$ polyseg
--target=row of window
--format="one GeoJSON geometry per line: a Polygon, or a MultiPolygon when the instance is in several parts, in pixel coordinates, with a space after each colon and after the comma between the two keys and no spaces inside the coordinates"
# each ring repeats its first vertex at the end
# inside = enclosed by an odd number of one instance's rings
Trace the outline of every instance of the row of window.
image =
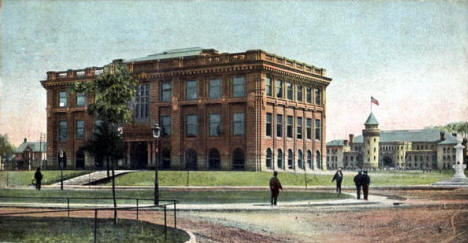
{"type": "MultiPolygon", "coordinates": [[[[67,121],[59,121],[58,128],[58,137],[59,141],[67,141],[68,127],[67,121]]],[[[83,139],[85,134],[85,122],[82,120],[77,120],[76,123],[76,133],[75,138],[78,139],[83,139]]]]}
{"type": "MultiPolygon", "coordinates": [[[[238,77],[234,77],[232,80],[232,97],[245,97],[246,93],[246,82],[245,77],[242,76],[238,77]]],[[[185,82],[185,100],[193,100],[199,98],[199,80],[190,80],[185,82]]],[[[222,97],[222,81],[219,77],[208,81],[208,98],[212,98],[214,99],[222,97]]],[[[166,81],[161,83],[160,90],[160,101],[167,102],[171,102],[172,92],[172,85],[170,81],[166,81]]]]}
{"type": "MultiPolygon", "coordinates": [[[[60,91],[59,94],[58,107],[62,107],[61,108],[69,106],[68,105],[68,92],[66,91],[60,91]]],[[[76,97],[75,104],[77,107],[84,107],[86,103],[86,97],[84,93],[76,93],[76,97]]]]}
{"type": "MultiPolygon", "coordinates": [[[[266,167],[269,169],[274,169],[273,160],[273,152],[269,147],[266,152],[266,167]]],[[[287,153],[287,169],[293,169],[295,168],[293,151],[290,148],[287,153]]],[[[277,154],[277,160],[276,169],[285,169],[283,162],[284,157],[283,156],[283,151],[280,149],[278,149],[277,154]]],[[[301,169],[305,169],[304,158],[303,152],[299,149],[297,152],[297,166],[301,169]]],[[[311,150],[308,150],[306,160],[307,158],[307,166],[310,170],[314,168],[313,159],[311,150]]],[[[316,168],[322,169],[320,152],[316,150],[316,168]]]]}
{"type": "MultiPolygon", "coordinates": [[[[296,121],[294,124],[294,116],[287,116],[285,133],[287,138],[293,138],[293,128],[295,123],[296,127],[296,139],[303,139],[303,117],[296,117],[296,121]]],[[[266,113],[266,136],[271,137],[273,133],[273,113],[266,113]]],[[[283,137],[283,114],[276,114],[276,137],[283,137]]],[[[305,118],[305,136],[307,140],[312,138],[312,118],[305,118]]],[[[315,121],[315,139],[320,140],[321,134],[321,120],[317,119],[315,121]]]]}
{"type": "Polygon", "coordinates": [[[265,81],[265,85],[266,95],[271,97],[282,98],[284,97],[289,100],[294,100],[302,102],[304,101],[304,91],[305,93],[305,102],[312,103],[312,92],[314,92],[315,102],[316,105],[321,105],[321,90],[318,88],[313,88],[309,86],[305,86],[298,84],[294,85],[290,82],[284,82],[281,80],[277,80],[274,82],[272,82],[271,78],[267,77],[265,81]],[[293,90],[293,86],[295,87],[295,93],[293,90]],[[285,95],[283,90],[286,90],[285,95]],[[275,91],[273,95],[273,90],[275,91]]]}
{"type": "Polygon", "coordinates": [[[449,149],[451,148],[445,148],[444,146],[443,151],[445,153],[450,153],[451,150],[453,153],[456,153],[456,149],[455,148],[449,149]]]}

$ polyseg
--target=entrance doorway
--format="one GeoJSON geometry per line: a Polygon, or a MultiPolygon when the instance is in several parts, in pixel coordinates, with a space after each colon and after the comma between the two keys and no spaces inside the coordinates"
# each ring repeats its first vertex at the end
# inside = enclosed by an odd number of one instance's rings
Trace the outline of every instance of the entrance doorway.
{"type": "Polygon", "coordinates": [[[76,169],[84,169],[85,167],[85,156],[83,150],[80,148],[76,153],[76,169]]]}
{"type": "Polygon", "coordinates": [[[186,169],[192,170],[196,170],[197,168],[197,154],[195,150],[191,149],[190,149],[186,151],[185,156],[186,169]]]}
{"type": "Polygon", "coordinates": [[[146,169],[147,167],[148,161],[148,157],[147,142],[132,142],[130,146],[130,167],[133,169],[146,169]]]}

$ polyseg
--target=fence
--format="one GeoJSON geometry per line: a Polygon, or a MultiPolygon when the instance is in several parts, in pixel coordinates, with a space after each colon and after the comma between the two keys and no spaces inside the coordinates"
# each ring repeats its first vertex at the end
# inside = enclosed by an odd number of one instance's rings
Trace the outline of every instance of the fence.
{"type": "MultiPolygon", "coordinates": [[[[163,211],[164,223],[164,237],[167,241],[168,227],[168,207],[172,207],[173,217],[173,223],[174,229],[177,229],[177,200],[167,199],[160,199],[158,205],[140,205],[141,202],[149,201],[153,202],[153,199],[143,198],[128,198],[124,197],[116,198],[118,200],[134,201],[136,206],[117,207],[115,208],[111,206],[103,207],[92,207],[88,206],[84,207],[72,207],[71,202],[75,201],[98,200],[113,200],[113,198],[104,197],[100,198],[66,197],[65,197],[23,197],[11,196],[7,197],[0,197],[0,200],[4,202],[10,201],[14,202],[18,202],[18,199],[35,199],[35,204],[43,202],[36,201],[51,200],[55,202],[60,201],[62,202],[54,205],[47,204],[44,206],[36,206],[32,205],[22,206],[22,208],[28,208],[41,209],[43,210],[20,212],[0,213],[0,217],[5,216],[23,215],[32,214],[55,213],[66,212],[69,219],[71,212],[88,211],[94,211],[94,242],[97,242],[98,216],[99,211],[135,211],[136,220],[139,221],[140,219],[139,215],[141,211],[145,211],[149,210],[154,211],[163,211]],[[64,206],[56,206],[59,204],[63,204],[64,206]],[[66,201],[66,208],[65,206],[66,201]]],[[[9,207],[18,208],[18,205],[12,205],[10,206],[6,205],[5,207],[9,207]]]]}

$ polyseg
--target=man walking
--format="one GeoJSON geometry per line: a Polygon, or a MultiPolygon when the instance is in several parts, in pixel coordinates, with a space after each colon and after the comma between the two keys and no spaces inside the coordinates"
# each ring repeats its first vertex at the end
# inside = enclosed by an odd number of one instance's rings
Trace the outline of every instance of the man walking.
{"type": "Polygon", "coordinates": [[[358,201],[360,199],[361,189],[362,172],[360,170],[357,175],[354,178],[354,182],[356,187],[357,197],[358,201]]]}
{"type": "Polygon", "coordinates": [[[362,177],[361,182],[362,187],[364,196],[364,200],[368,200],[368,194],[370,182],[370,177],[368,175],[366,169],[363,173],[362,177]]]}
{"type": "Polygon", "coordinates": [[[341,170],[341,168],[339,168],[337,172],[335,174],[332,180],[332,182],[336,180],[336,192],[339,194],[341,194],[341,186],[343,179],[343,174],[341,170]]]}
{"type": "Polygon", "coordinates": [[[43,176],[40,171],[40,168],[38,167],[34,175],[34,176],[36,183],[36,189],[39,190],[41,189],[41,181],[43,177],[43,176]]]}
{"type": "Polygon", "coordinates": [[[277,171],[274,171],[273,176],[270,180],[269,185],[270,185],[271,197],[271,205],[277,205],[277,200],[279,193],[279,189],[283,190],[282,187],[282,186],[278,178],[277,177],[278,174],[277,171]]]}

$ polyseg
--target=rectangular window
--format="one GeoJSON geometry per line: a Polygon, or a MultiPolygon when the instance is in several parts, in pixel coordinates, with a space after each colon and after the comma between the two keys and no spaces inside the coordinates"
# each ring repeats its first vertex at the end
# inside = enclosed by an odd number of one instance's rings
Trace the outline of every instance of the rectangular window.
{"type": "Polygon", "coordinates": [[[198,81],[196,80],[186,81],[186,99],[189,100],[197,99],[198,97],[198,81]]]}
{"type": "Polygon", "coordinates": [[[298,85],[296,86],[296,90],[297,96],[296,94],[297,101],[302,101],[303,99],[303,87],[302,85],[298,85]]]}
{"type": "Polygon", "coordinates": [[[144,83],[146,84],[141,84],[137,86],[135,97],[134,118],[137,120],[147,120],[149,117],[149,83],[144,83]]]}
{"type": "Polygon", "coordinates": [[[266,136],[271,136],[272,134],[272,113],[266,113],[266,136]]]}
{"type": "Polygon", "coordinates": [[[281,80],[277,80],[276,83],[275,87],[276,89],[276,97],[278,98],[282,98],[283,96],[283,82],[281,80]]]}
{"type": "Polygon", "coordinates": [[[186,136],[189,137],[194,137],[198,135],[198,116],[196,115],[186,115],[186,122],[185,120],[186,128],[186,136]]]}
{"type": "Polygon", "coordinates": [[[245,78],[243,77],[234,77],[233,82],[233,97],[244,97],[245,95],[245,78]]]}
{"type": "Polygon", "coordinates": [[[282,118],[283,116],[279,114],[277,115],[276,126],[276,134],[277,132],[276,136],[278,137],[282,137],[282,124],[283,126],[282,118]]]}
{"type": "Polygon", "coordinates": [[[315,122],[315,139],[320,140],[321,138],[321,121],[318,119],[316,119],[315,122]]]}
{"type": "Polygon", "coordinates": [[[287,99],[292,100],[293,98],[293,88],[291,83],[290,82],[286,82],[287,95],[287,99]]]}
{"type": "Polygon", "coordinates": [[[311,131],[312,123],[312,119],[308,118],[306,120],[306,137],[307,139],[311,139],[311,131]]]}
{"type": "Polygon", "coordinates": [[[220,98],[221,96],[221,79],[212,79],[214,80],[209,80],[209,98],[220,98]]]}
{"type": "Polygon", "coordinates": [[[221,118],[220,114],[209,114],[209,136],[220,136],[221,126],[221,118]]]}
{"type": "Polygon", "coordinates": [[[297,117],[296,131],[297,129],[296,135],[297,139],[302,139],[302,117],[297,117]]]}
{"type": "Polygon", "coordinates": [[[315,91],[315,104],[317,105],[321,105],[321,93],[320,89],[316,88],[315,91]]]}
{"type": "Polygon", "coordinates": [[[270,78],[271,77],[266,77],[265,83],[266,95],[268,96],[272,96],[272,82],[270,78]]]}
{"type": "Polygon", "coordinates": [[[293,137],[292,133],[293,135],[293,116],[287,116],[287,136],[288,138],[292,138],[293,137]]]}
{"type": "Polygon", "coordinates": [[[77,121],[76,122],[76,138],[78,139],[82,139],[84,138],[85,126],[84,128],[85,124],[84,121],[80,120],[79,120],[77,121]]]}
{"type": "Polygon", "coordinates": [[[170,102],[171,101],[172,91],[172,87],[171,82],[162,82],[161,84],[160,101],[166,102],[170,102]]]}
{"type": "Polygon", "coordinates": [[[59,129],[58,133],[59,137],[59,141],[66,141],[67,139],[67,121],[60,121],[59,124],[59,129]]]}
{"type": "Polygon", "coordinates": [[[233,130],[234,135],[244,135],[245,125],[244,126],[245,120],[245,114],[243,113],[235,113],[233,114],[234,132],[233,130]]]}
{"type": "Polygon", "coordinates": [[[307,103],[312,103],[312,88],[310,87],[306,87],[306,97],[307,103]]]}
{"type": "Polygon", "coordinates": [[[85,96],[85,94],[81,92],[80,93],[76,93],[76,105],[77,107],[81,107],[85,106],[86,101],[85,96]]]}
{"type": "Polygon", "coordinates": [[[163,137],[172,135],[171,134],[171,116],[169,115],[161,115],[160,118],[161,122],[161,126],[162,130],[161,131],[161,136],[163,137]]]}
{"type": "Polygon", "coordinates": [[[59,93],[59,107],[67,107],[67,101],[68,95],[66,91],[62,91],[60,92],[59,93]]]}

